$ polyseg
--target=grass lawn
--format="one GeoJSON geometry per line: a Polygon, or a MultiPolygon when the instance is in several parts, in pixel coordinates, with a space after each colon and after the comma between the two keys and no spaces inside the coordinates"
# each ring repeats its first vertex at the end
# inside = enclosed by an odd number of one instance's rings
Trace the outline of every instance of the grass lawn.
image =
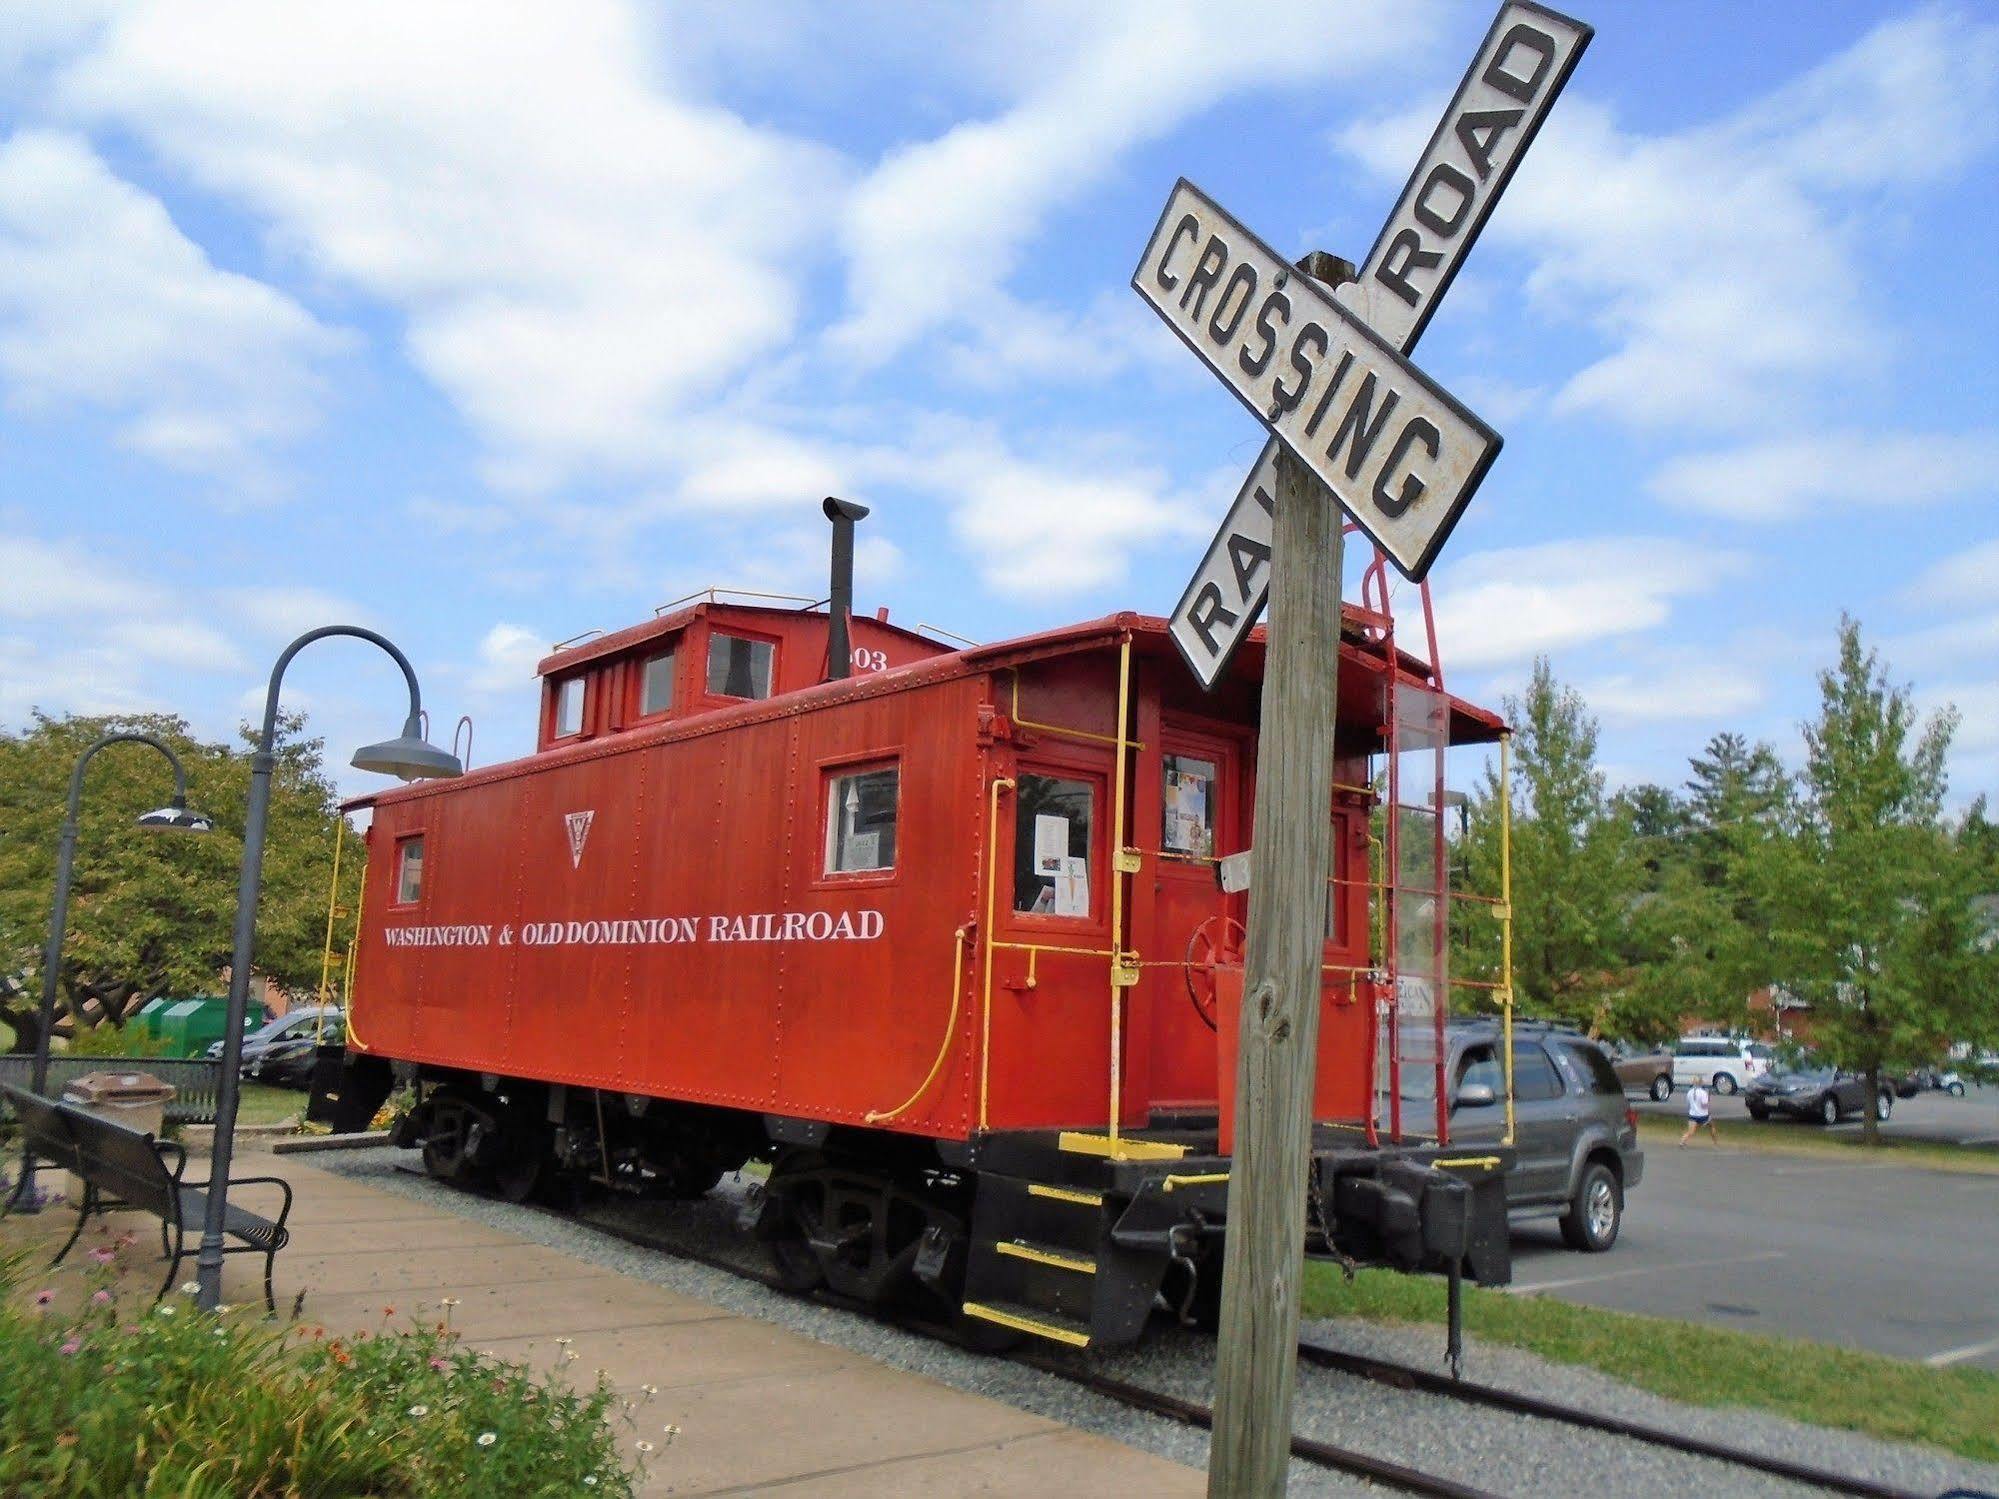
{"type": "MultiPolygon", "coordinates": [[[[1653,1393],[1700,1405],[1752,1407],[1883,1438],[1928,1443],[1980,1461],[1999,1461],[1999,1372],[1965,1368],[1934,1368],[1869,1352],[1576,1305],[1540,1296],[1515,1297],[1467,1286],[1464,1321],[1469,1334],[1524,1348],[1556,1362],[1591,1367],[1653,1393]]],[[[1442,1279],[1363,1270],[1350,1286],[1333,1267],[1309,1263],[1302,1293],[1308,1317],[1354,1316],[1383,1321],[1443,1324],[1447,1297],[1442,1279]]]]}
{"type": "MultiPolygon", "coordinates": [[[[1766,1122],[1744,1121],[1717,1121],[1723,1148],[1801,1155],[1839,1156],[1974,1173],[1999,1173],[1999,1147],[1960,1145],[1883,1136],[1871,1155],[1858,1133],[1828,1131],[1812,1125],[1776,1120],[1766,1122]]],[[[1686,1126],[1681,1119],[1641,1113],[1638,1120],[1642,1143],[1656,1148],[1676,1142],[1686,1126]]],[[[1688,1150],[1715,1148],[1703,1135],[1688,1146],[1688,1150]]]]}
{"type": "Polygon", "coordinates": [[[240,1086],[238,1109],[238,1125],[264,1125],[280,1123],[302,1115],[309,1098],[305,1091],[275,1087],[246,1080],[240,1086]]]}

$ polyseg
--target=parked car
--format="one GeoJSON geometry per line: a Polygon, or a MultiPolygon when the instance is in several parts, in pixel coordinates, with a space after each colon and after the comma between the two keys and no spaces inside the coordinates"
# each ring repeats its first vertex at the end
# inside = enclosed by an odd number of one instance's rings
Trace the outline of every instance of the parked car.
{"type": "Polygon", "coordinates": [[[1674,1090],[1673,1054],[1663,1049],[1639,1049],[1620,1045],[1611,1052],[1613,1067],[1625,1091],[1649,1096],[1652,1100],[1662,1102],[1670,1098],[1674,1090]]]}
{"type": "MultiPolygon", "coordinates": [[[[312,1029],[307,1028],[301,1032],[283,1038],[266,1047],[241,1069],[244,1077],[275,1086],[310,1088],[317,1061],[319,1044],[312,1029]]],[[[329,1028],[327,1035],[337,1041],[340,1033],[329,1028]]]]}
{"type": "MultiPolygon", "coordinates": [[[[1760,1121],[1777,1114],[1834,1125],[1846,1116],[1864,1114],[1867,1094],[1866,1079],[1851,1073],[1834,1069],[1807,1067],[1770,1072],[1750,1085],[1744,1098],[1750,1116],[1760,1121]]],[[[1894,1105],[1893,1089],[1884,1083],[1879,1095],[1879,1119],[1889,1119],[1894,1105]]]]}
{"type": "Polygon", "coordinates": [[[1932,1067],[1916,1068],[1894,1079],[1893,1085],[1895,1094],[1902,1099],[1911,1098],[1922,1092],[1932,1090],[1944,1091],[1954,1096],[1964,1096],[1965,1084],[1960,1074],[1932,1067]]]}
{"type": "MultiPolygon", "coordinates": [[[[279,1043],[304,1038],[310,1046],[323,1034],[338,1039],[344,1034],[344,1013],[338,1006],[311,1006],[291,1011],[268,1022],[242,1039],[241,1070],[244,1075],[251,1075],[251,1066],[268,1048],[279,1043]]],[[[206,1054],[211,1059],[220,1059],[223,1044],[218,1041],[210,1045],[206,1054]]]]}
{"type": "Polygon", "coordinates": [[[1772,1048],[1763,1043],[1723,1037],[1688,1036],[1681,1039],[1673,1051],[1672,1079],[1675,1086],[1689,1086],[1696,1082],[1711,1086],[1715,1092],[1730,1096],[1771,1070],[1774,1054],[1772,1048]]]}
{"type": "MultiPolygon", "coordinates": [[[[1515,1163],[1507,1179],[1509,1214],[1515,1219],[1556,1216],[1569,1246],[1588,1252],[1607,1252],[1618,1238],[1627,1193],[1641,1181],[1644,1162],[1637,1140],[1636,1118],[1607,1052],[1577,1032],[1522,1022],[1513,1029],[1515,1163]]],[[[1448,1054],[1445,1076],[1452,1080],[1450,1131],[1453,1145],[1499,1144],[1506,1134],[1502,1032],[1496,1020],[1454,1021],[1447,1031],[1448,1054]]]]}

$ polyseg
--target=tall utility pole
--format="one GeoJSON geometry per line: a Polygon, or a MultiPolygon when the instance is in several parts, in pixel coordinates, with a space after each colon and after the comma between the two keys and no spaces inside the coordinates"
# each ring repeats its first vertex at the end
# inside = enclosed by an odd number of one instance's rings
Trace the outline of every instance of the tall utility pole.
{"type": "Polygon", "coordinates": [[[1327,900],[1342,556],[1342,517],[1336,500],[1287,447],[1277,455],[1267,645],[1262,695],[1244,995],[1240,1017],[1233,1170],[1230,1188],[1208,1493],[1228,1499],[1283,1494],[1288,1470],[1327,900]]]}

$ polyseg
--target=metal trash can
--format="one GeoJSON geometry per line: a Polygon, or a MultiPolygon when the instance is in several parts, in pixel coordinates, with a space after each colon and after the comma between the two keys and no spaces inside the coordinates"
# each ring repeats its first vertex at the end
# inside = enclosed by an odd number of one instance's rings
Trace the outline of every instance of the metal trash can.
{"type": "MultiPolygon", "coordinates": [[[[163,1128],[165,1105],[177,1095],[177,1088],[148,1072],[95,1071],[77,1077],[64,1086],[62,1101],[92,1115],[157,1137],[163,1128]]],[[[69,1201],[80,1202],[86,1185],[72,1175],[67,1186],[69,1201]]]]}

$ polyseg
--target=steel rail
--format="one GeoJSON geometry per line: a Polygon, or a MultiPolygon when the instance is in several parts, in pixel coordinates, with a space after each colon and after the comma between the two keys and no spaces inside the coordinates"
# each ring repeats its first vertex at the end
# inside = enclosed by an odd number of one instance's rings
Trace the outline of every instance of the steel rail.
{"type": "Polygon", "coordinates": [[[1560,1403],[1496,1386],[1455,1379],[1436,1371],[1336,1349],[1301,1337],[1297,1352],[1308,1362],[1391,1385],[1592,1430],[1768,1473],[1788,1480],[1863,1499],[1926,1499],[1926,1492],[1809,1465],[1675,1431],[1645,1422],[1560,1403]]]}

